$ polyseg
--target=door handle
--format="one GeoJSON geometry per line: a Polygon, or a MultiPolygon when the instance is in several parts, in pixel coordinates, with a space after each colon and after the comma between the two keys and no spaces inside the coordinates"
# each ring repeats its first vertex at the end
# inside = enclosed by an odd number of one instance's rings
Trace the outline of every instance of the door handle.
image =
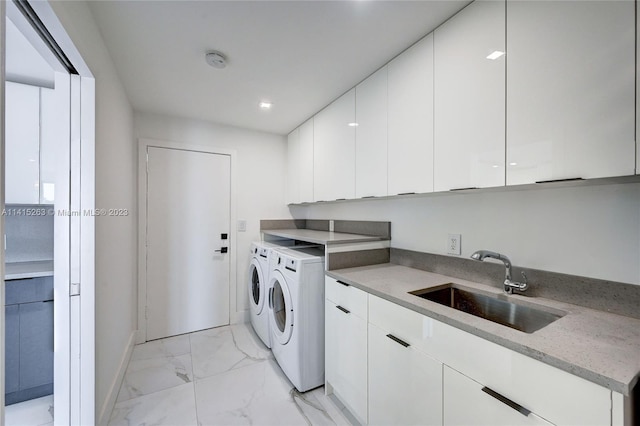
{"type": "Polygon", "coordinates": [[[388,334],[385,336],[406,348],[410,346],[410,344],[402,340],[391,334],[388,334]]]}
{"type": "Polygon", "coordinates": [[[221,247],[221,249],[219,250],[215,250],[215,252],[223,253],[223,254],[228,252],[228,247],[221,247]]]}
{"type": "Polygon", "coordinates": [[[349,314],[350,312],[350,311],[343,307],[339,305],[338,305],[335,307],[346,314],[349,314]]]}
{"type": "Polygon", "coordinates": [[[273,302],[272,298],[273,292],[274,289],[272,287],[270,290],[269,288],[268,299],[268,304],[270,309],[273,309],[273,302]]]}
{"type": "Polygon", "coordinates": [[[486,393],[504,404],[517,411],[526,417],[528,417],[531,413],[531,411],[525,408],[519,404],[513,401],[493,390],[487,387],[482,387],[481,391],[486,393]]]}

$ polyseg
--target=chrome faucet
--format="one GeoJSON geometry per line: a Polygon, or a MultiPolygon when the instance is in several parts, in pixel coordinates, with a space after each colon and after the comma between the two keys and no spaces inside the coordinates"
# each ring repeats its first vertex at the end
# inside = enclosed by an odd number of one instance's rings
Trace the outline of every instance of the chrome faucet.
{"type": "Polygon", "coordinates": [[[506,268],[505,273],[504,288],[504,292],[508,294],[513,293],[513,290],[524,291],[528,288],[527,279],[523,270],[522,274],[524,282],[522,283],[512,281],[511,270],[511,261],[507,256],[499,253],[486,250],[480,250],[475,252],[471,256],[471,258],[478,261],[482,261],[486,258],[491,258],[499,260],[503,262],[506,268]]]}

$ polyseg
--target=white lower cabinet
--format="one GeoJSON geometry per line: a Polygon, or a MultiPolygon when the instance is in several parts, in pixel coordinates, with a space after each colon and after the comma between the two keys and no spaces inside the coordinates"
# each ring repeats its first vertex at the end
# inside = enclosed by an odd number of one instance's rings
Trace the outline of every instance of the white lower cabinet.
{"type": "Polygon", "coordinates": [[[516,403],[458,372],[446,366],[444,370],[443,390],[444,396],[444,418],[443,425],[448,426],[508,426],[553,425],[537,415],[527,411],[525,407],[519,407],[516,403]]]}
{"type": "Polygon", "coordinates": [[[408,342],[369,323],[368,333],[369,339],[369,425],[442,425],[442,364],[415,348],[408,342]]]}
{"type": "Polygon", "coordinates": [[[625,398],[609,389],[399,305],[327,277],[326,282],[326,372],[328,393],[332,389],[360,422],[375,425],[403,424],[446,425],[621,425],[626,421],[624,412],[625,398]]]}
{"type": "Polygon", "coordinates": [[[367,424],[367,332],[366,309],[366,293],[352,287],[345,286],[327,276],[326,283],[325,320],[325,377],[327,385],[345,405],[361,424],[367,424]],[[364,318],[360,316],[362,304],[364,300],[364,318]]]}

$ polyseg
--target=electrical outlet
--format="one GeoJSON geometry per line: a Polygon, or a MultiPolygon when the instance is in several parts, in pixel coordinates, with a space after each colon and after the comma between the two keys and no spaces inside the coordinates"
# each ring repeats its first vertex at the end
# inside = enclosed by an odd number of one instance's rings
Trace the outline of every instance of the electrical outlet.
{"type": "Polygon", "coordinates": [[[246,220],[238,220],[237,223],[237,231],[242,232],[246,232],[246,224],[247,226],[246,220]]]}
{"type": "Polygon", "coordinates": [[[461,235],[459,234],[448,234],[447,245],[447,253],[449,254],[460,255],[461,253],[461,235]]]}
{"type": "Polygon", "coordinates": [[[329,220],[329,232],[334,232],[334,220],[329,220]]]}

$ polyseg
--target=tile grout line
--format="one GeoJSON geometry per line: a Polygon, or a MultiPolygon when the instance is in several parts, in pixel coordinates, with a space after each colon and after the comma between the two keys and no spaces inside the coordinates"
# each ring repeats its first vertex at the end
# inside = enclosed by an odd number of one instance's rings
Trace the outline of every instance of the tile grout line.
{"type": "Polygon", "coordinates": [[[193,353],[192,342],[192,335],[195,333],[189,333],[189,353],[191,358],[192,380],[194,403],[196,423],[197,425],[201,425],[198,412],[198,407],[196,391],[196,379],[194,369],[193,353]]]}

